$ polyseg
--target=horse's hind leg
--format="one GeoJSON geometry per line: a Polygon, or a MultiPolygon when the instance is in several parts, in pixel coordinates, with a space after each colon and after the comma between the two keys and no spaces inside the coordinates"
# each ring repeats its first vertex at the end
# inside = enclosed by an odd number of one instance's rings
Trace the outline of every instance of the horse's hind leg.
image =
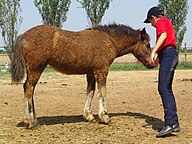
{"type": "Polygon", "coordinates": [[[25,123],[27,128],[32,128],[36,126],[37,125],[37,121],[35,112],[33,96],[34,94],[35,87],[38,81],[43,70],[39,71],[36,71],[32,72],[28,70],[27,73],[27,78],[23,86],[24,88],[24,108],[25,118],[24,123],[25,123]]]}
{"type": "Polygon", "coordinates": [[[95,78],[93,74],[87,74],[87,94],[85,106],[84,111],[84,117],[86,121],[93,122],[95,121],[94,117],[92,113],[92,102],[95,91],[95,78]]]}

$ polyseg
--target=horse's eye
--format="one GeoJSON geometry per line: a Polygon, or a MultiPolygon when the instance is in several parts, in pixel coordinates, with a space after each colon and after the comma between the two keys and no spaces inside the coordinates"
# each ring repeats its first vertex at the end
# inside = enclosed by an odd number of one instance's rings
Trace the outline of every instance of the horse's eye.
{"type": "Polygon", "coordinates": [[[148,44],[147,47],[150,48],[150,44],[148,44]]]}
{"type": "Polygon", "coordinates": [[[150,43],[146,43],[145,41],[146,46],[149,48],[150,48],[150,43]]]}

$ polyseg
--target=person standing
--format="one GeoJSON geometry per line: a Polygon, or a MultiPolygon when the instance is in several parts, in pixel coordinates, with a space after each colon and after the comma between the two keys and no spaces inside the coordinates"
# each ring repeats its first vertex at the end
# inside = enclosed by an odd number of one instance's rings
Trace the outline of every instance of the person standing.
{"type": "Polygon", "coordinates": [[[180,128],[178,119],[177,110],[175,99],[172,89],[172,85],[174,74],[174,72],[178,63],[178,54],[176,46],[176,38],[173,26],[170,20],[165,16],[164,15],[162,10],[158,7],[155,6],[148,10],[146,21],[145,19],[144,23],[151,23],[152,26],[156,28],[156,42],[155,46],[152,51],[150,58],[151,65],[152,64],[154,64],[158,56],[159,60],[159,62],[160,68],[159,66],[158,85],[158,91],[161,97],[163,105],[164,111],[164,125],[162,129],[157,133],[156,137],[164,137],[172,133],[173,132],[180,132],[180,128]]]}

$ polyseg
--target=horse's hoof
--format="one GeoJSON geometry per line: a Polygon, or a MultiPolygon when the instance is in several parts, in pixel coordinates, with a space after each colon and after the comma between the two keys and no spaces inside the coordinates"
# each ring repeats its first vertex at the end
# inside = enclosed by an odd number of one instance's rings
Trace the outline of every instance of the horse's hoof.
{"type": "Polygon", "coordinates": [[[26,120],[23,122],[25,126],[27,129],[31,129],[37,126],[38,124],[37,120],[35,120],[31,122],[30,122],[26,120]]]}
{"type": "Polygon", "coordinates": [[[104,124],[108,124],[112,121],[111,120],[108,115],[103,115],[103,116],[98,119],[100,119],[99,123],[104,124]]]}
{"type": "Polygon", "coordinates": [[[95,123],[96,121],[93,115],[91,114],[87,115],[89,116],[84,116],[84,119],[89,122],[95,123]]]}
{"type": "Polygon", "coordinates": [[[31,124],[30,122],[26,128],[28,129],[32,129],[38,126],[40,124],[37,122],[32,122],[31,124]]]}

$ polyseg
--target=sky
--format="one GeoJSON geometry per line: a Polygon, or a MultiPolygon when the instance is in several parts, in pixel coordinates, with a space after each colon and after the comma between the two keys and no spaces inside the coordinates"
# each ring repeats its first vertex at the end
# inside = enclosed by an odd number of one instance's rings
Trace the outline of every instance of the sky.
{"type": "MultiPolygon", "coordinates": [[[[151,39],[151,45],[154,46],[156,39],[155,32],[155,28],[154,28],[149,24],[144,24],[143,22],[146,17],[147,13],[148,10],[152,7],[157,5],[158,4],[158,0],[113,0],[110,4],[110,6],[108,10],[106,10],[105,14],[102,20],[102,25],[107,24],[113,23],[122,24],[129,26],[135,29],[141,29],[145,27],[148,34],[150,35],[151,39]]],[[[63,29],[74,31],[79,31],[85,29],[89,27],[86,13],[84,9],[80,8],[82,6],[76,0],[72,0],[69,10],[67,14],[68,19],[64,22],[63,29]]],[[[42,22],[41,17],[37,9],[34,5],[33,2],[35,0],[21,0],[21,6],[22,12],[19,14],[24,18],[20,27],[19,34],[20,34],[33,27],[42,24],[42,22]]],[[[192,31],[192,0],[188,0],[189,8],[189,9],[186,22],[187,30],[182,44],[187,43],[187,47],[192,47],[192,37],[191,39],[192,31]]]]}

